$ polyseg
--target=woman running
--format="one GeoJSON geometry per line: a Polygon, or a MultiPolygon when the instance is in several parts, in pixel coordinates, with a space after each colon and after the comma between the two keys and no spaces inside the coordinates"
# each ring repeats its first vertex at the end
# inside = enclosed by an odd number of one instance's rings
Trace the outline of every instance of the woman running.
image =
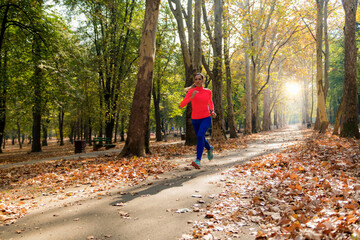
{"type": "Polygon", "coordinates": [[[201,165],[200,163],[204,148],[204,147],[208,150],[207,155],[209,160],[212,160],[213,156],[213,148],[205,138],[205,134],[208,129],[211,125],[211,114],[215,119],[216,115],[214,110],[214,106],[212,100],[212,92],[208,89],[203,87],[204,77],[201,73],[197,73],[194,80],[194,84],[187,88],[186,89],[187,93],[185,97],[182,101],[180,105],[181,108],[185,107],[190,101],[192,105],[192,113],[191,117],[193,126],[197,137],[197,157],[195,161],[193,161],[191,165],[195,167],[196,169],[200,169],[201,165]]]}

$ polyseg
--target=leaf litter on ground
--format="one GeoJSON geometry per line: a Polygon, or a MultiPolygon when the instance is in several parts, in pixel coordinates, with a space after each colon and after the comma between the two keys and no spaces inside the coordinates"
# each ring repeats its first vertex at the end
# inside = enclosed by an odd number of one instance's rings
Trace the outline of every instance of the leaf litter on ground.
{"type": "Polygon", "coordinates": [[[191,239],[203,238],[210,235],[215,239],[230,239],[245,236],[242,232],[243,227],[254,223],[259,226],[259,230],[252,233],[255,239],[360,239],[360,140],[341,138],[327,134],[323,135],[313,134],[307,138],[305,142],[290,146],[281,152],[277,152],[256,158],[243,165],[239,165],[229,171],[221,173],[229,180],[224,185],[224,191],[216,197],[216,201],[208,207],[203,221],[194,223],[191,239]]]}
{"type": "MultiPolygon", "coordinates": [[[[135,185],[144,181],[150,176],[157,178],[159,174],[172,170],[176,165],[168,159],[189,154],[194,154],[196,150],[194,146],[184,146],[184,143],[171,143],[165,144],[154,143],[151,147],[152,154],[147,157],[119,158],[117,153],[109,154],[92,158],[80,158],[76,160],[67,160],[61,159],[48,162],[41,162],[28,165],[23,165],[0,169],[0,225],[8,225],[14,223],[19,218],[25,216],[29,209],[38,207],[41,203],[38,198],[41,196],[48,196],[58,200],[63,200],[76,195],[81,191],[69,191],[68,189],[76,187],[85,186],[82,190],[82,194],[97,194],[98,199],[107,194],[106,192],[120,183],[127,183],[130,185],[135,185]]],[[[236,148],[242,148],[246,146],[247,138],[243,138],[233,139],[215,144],[217,153],[236,148]]],[[[12,153],[11,159],[18,163],[25,153],[22,152],[17,155],[12,153]]],[[[63,156],[61,151],[56,152],[52,148],[52,157],[57,156],[63,156]]],[[[23,160],[29,161],[32,160],[30,153],[28,157],[23,160]]],[[[35,159],[41,158],[41,155],[36,155],[35,159]]],[[[49,157],[49,154],[45,154],[44,157],[49,157]]]]}

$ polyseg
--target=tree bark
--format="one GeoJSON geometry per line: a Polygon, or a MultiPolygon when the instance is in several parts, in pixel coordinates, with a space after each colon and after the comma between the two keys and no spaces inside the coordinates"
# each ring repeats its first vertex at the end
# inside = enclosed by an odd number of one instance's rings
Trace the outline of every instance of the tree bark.
{"type": "Polygon", "coordinates": [[[64,112],[62,107],[60,107],[58,115],[59,127],[60,142],[60,146],[64,146],[64,134],[63,130],[64,118],[64,112]]]}
{"type": "Polygon", "coordinates": [[[357,100],[358,102],[357,89],[357,58],[356,35],[356,20],[357,0],[342,0],[343,7],[345,11],[345,27],[344,31],[345,39],[345,61],[344,65],[345,69],[344,83],[343,98],[344,103],[343,110],[343,118],[342,129],[340,135],[342,137],[351,137],[360,138],[358,123],[357,100]]]}
{"type": "Polygon", "coordinates": [[[17,136],[18,140],[19,148],[22,149],[21,132],[21,129],[19,120],[16,121],[17,131],[17,136]]]}
{"type": "MultiPolygon", "coordinates": [[[[2,153],[3,140],[5,143],[5,139],[4,137],[5,133],[6,115],[6,102],[7,86],[6,61],[7,55],[5,52],[5,56],[4,63],[2,63],[2,59],[0,58],[0,69],[1,73],[0,80],[0,153],[2,153]]],[[[8,14],[10,6],[10,4],[7,4],[5,8],[4,13],[1,24],[0,35],[0,57],[2,56],[2,48],[5,37],[6,23],[7,25],[8,19],[8,14]]]]}
{"type": "MultiPolygon", "coordinates": [[[[100,122],[99,124],[100,126],[99,125],[98,137],[101,137],[99,138],[103,137],[103,111],[102,113],[103,109],[103,98],[101,94],[100,93],[99,99],[99,103],[100,109],[99,113],[100,117],[99,115],[100,122]]],[[[100,77],[101,79],[101,76],[100,77]]]]}
{"type": "Polygon", "coordinates": [[[119,117],[120,113],[120,110],[117,110],[116,115],[114,134],[114,142],[116,143],[118,140],[117,136],[118,136],[119,121],[120,121],[119,117]]]}
{"type": "Polygon", "coordinates": [[[254,58],[252,55],[251,60],[251,62],[252,64],[250,68],[251,70],[251,80],[250,78],[251,84],[251,125],[252,127],[251,132],[253,133],[257,133],[257,113],[258,109],[257,96],[256,92],[257,86],[256,75],[257,77],[256,70],[256,63],[254,58]]]}
{"type": "Polygon", "coordinates": [[[341,117],[343,109],[344,102],[342,98],[341,101],[341,102],[337,111],[337,113],[334,125],[333,131],[333,135],[339,135],[339,130],[341,119],[341,117]]]}
{"type": "Polygon", "coordinates": [[[213,76],[213,99],[215,111],[217,113],[217,117],[213,119],[212,139],[217,141],[221,141],[226,139],[224,120],[224,114],[222,98],[222,91],[223,87],[222,80],[222,15],[223,11],[222,0],[214,0],[214,34],[214,59],[213,72],[212,70],[213,76]]]}
{"type": "Polygon", "coordinates": [[[139,68],[136,86],[131,110],[128,134],[124,147],[120,155],[123,156],[129,156],[133,155],[140,156],[145,156],[145,143],[149,127],[149,120],[150,106],[152,87],[153,70],[154,66],[155,52],[156,34],[159,12],[160,0],[147,0],[146,5],[141,42],[139,50],[139,68]]]}
{"type": "Polygon", "coordinates": [[[324,43],[325,47],[324,66],[324,97],[326,100],[329,87],[329,53],[330,55],[329,46],[328,27],[328,4],[329,0],[324,0],[324,43]]]}
{"type": "Polygon", "coordinates": [[[156,130],[156,141],[162,141],[161,121],[160,110],[160,97],[161,99],[160,92],[160,80],[158,77],[154,82],[152,94],[153,94],[154,110],[155,114],[156,130]],[[156,85],[155,83],[156,81],[156,85]]]}
{"type": "Polygon", "coordinates": [[[120,141],[123,142],[125,141],[125,134],[124,130],[125,126],[124,127],[125,123],[125,117],[123,116],[121,117],[120,128],[121,128],[120,133],[120,137],[121,137],[120,141]]]}
{"type": "Polygon", "coordinates": [[[47,117],[42,124],[43,135],[42,146],[48,146],[47,137],[48,139],[48,132],[47,127],[48,129],[48,123],[49,125],[50,121],[47,117]]]}
{"type": "MultiPolygon", "coordinates": [[[[227,12],[224,16],[225,27],[224,30],[224,58],[226,73],[226,84],[227,90],[226,92],[227,102],[228,122],[230,130],[230,138],[238,138],[237,134],[235,120],[233,103],[232,84],[231,70],[230,63],[229,42],[229,35],[230,33],[228,29],[229,28],[228,19],[229,13],[227,12]]],[[[227,10],[228,12],[228,7],[227,10]]]]}
{"type": "Polygon", "coordinates": [[[251,105],[252,107],[251,98],[251,92],[250,67],[250,62],[248,50],[249,44],[249,33],[247,29],[249,24],[246,17],[250,11],[249,8],[249,0],[245,0],[244,2],[240,2],[240,6],[242,9],[244,13],[243,18],[243,24],[245,27],[243,28],[244,40],[243,47],[244,45],[244,57],[245,79],[245,103],[246,107],[245,114],[245,122],[244,133],[245,135],[249,135],[253,132],[251,131],[252,127],[251,120],[252,112],[251,105]]]}
{"type": "Polygon", "coordinates": [[[201,35],[201,14],[202,0],[195,0],[195,4],[194,21],[194,45],[193,64],[193,68],[194,74],[201,72],[202,60],[202,54],[201,35]]]}
{"type": "MultiPolygon", "coordinates": [[[[185,71],[185,87],[192,85],[194,81],[194,64],[192,61],[192,56],[194,49],[194,45],[192,21],[191,22],[192,17],[191,9],[191,0],[189,0],[188,5],[188,12],[186,16],[181,5],[180,0],[168,0],[169,5],[172,12],[177,22],[178,30],[184,65],[185,71]],[[186,40],[185,29],[183,19],[186,18],[187,27],[188,31],[189,41],[186,40]],[[184,17],[182,16],[184,12],[184,17]]],[[[186,118],[185,141],[185,145],[191,146],[196,145],[197,141],[195,132],[192,125],[191,115],[192,109],[191,103],[189,103],[186,108],[186,118]]]]}
{"type": "MultiPolygon", "coordinates": [[[[252,117],[251,119],[252,113],[252,100],[251,95],[252,89],[250,75],[250,65],[249,61],[250,61],[248,52],[245,49],[245,56],[244,60],[245,62],[244,67],[245,65],[245,102],[246,100],[245,125],[244,134],[247,135],[253,134],[252,133],[252,117]]],[[[247,40],[244,41],[247,42],[247,40]]]]}
{"type": "Polygon", "coordinates": [[[88,134],[87,138],[89,146],[92,146],[93,142],[92,144],[92,129],[93,131],[92,125],[91,118],[88,118],[88,134]]]}
{"type": "Polygon", "coordinates": [[[32,136],[33,136],[31,152],[41,152],[41,129],[42,107],[42,94],[41,87],[43,78],[42,71],[40,67],[41,53],[40,39],[39,39],[38,35],[34,35],[34,64],[35,68],[33,78],[32,76],[34,91],[34,103],[32,111],[33,111],[33,121],[32,136]]]}
{"type": "Polygon", "coordinates": [[[318,132],[320,133],[325,133],[328,127],[329,123],[327,118],[326,109],[326,105],[324,91],[323,84],[322,51],[323,28],[323,14],[324,0],[316,0],[317,4],[317,11],[316,34],[316,48],[317,70],[316,76],[317,86],[317,92],[318,112],[320,124],[320,129],[315,129],[320,131],[318,132]]]}
{"type": "MultiPolygon", "coordinates": [[[[4,63],[0,57],[0,70],[1,74],[0,79],[1,80],[0,85],[0,153],[2,153],[2,151],[3,141],[5,144],[5,135],[6,115],[6,106],[7,86],[8,79],[7,70],[7,55],[5,51],[4,63]]],[[[1,50],[0,48],[0,52],[1,54],[1,50]]]]}
{"type": "Polygon", "coordinates": [[[270,131],[271,129],[271,120],[270,113],[271,115],[270,105],[271,101],[270,96],[270,86],[268,83],[268,88],[267,86],[264,90],[263,103],[263,119],[262,130],[265,131],[270,131]]]}
{"type": "Polygon", "coordinates": [[[311,61],[311,107],[310,116],[309,118],[310,124],[313,124],[313,120],[314,104],[314,70],[313,61],[311,61]]]}

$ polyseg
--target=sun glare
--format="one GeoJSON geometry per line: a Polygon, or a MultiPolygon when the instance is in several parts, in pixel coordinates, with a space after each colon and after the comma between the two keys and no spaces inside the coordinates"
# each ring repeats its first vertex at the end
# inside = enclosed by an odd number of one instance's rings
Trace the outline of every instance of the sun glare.
{"type": "Polygon", "coordinates": [[[286,90],[289,95],[293,96],[298,95],[299,91],[300,93],[300,88],[301,88],[299,84],[295,82],[290,82],[286,84],[286,90]]]}

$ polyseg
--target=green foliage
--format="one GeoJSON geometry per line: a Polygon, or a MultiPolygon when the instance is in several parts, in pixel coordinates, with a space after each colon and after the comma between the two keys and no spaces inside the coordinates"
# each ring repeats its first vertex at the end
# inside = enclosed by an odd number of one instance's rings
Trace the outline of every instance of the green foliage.
{"type": "Polygon", "coordinates": [[[330,46],[330,60],[329,83],[329,89],[327,97],[328,108],[330,112],[329,116],[330,116],[329,122],[334,123],[338,107],[339,107],[342,98],[344,79],[344,38],[340,38],[332,42],[330,46]]]}

